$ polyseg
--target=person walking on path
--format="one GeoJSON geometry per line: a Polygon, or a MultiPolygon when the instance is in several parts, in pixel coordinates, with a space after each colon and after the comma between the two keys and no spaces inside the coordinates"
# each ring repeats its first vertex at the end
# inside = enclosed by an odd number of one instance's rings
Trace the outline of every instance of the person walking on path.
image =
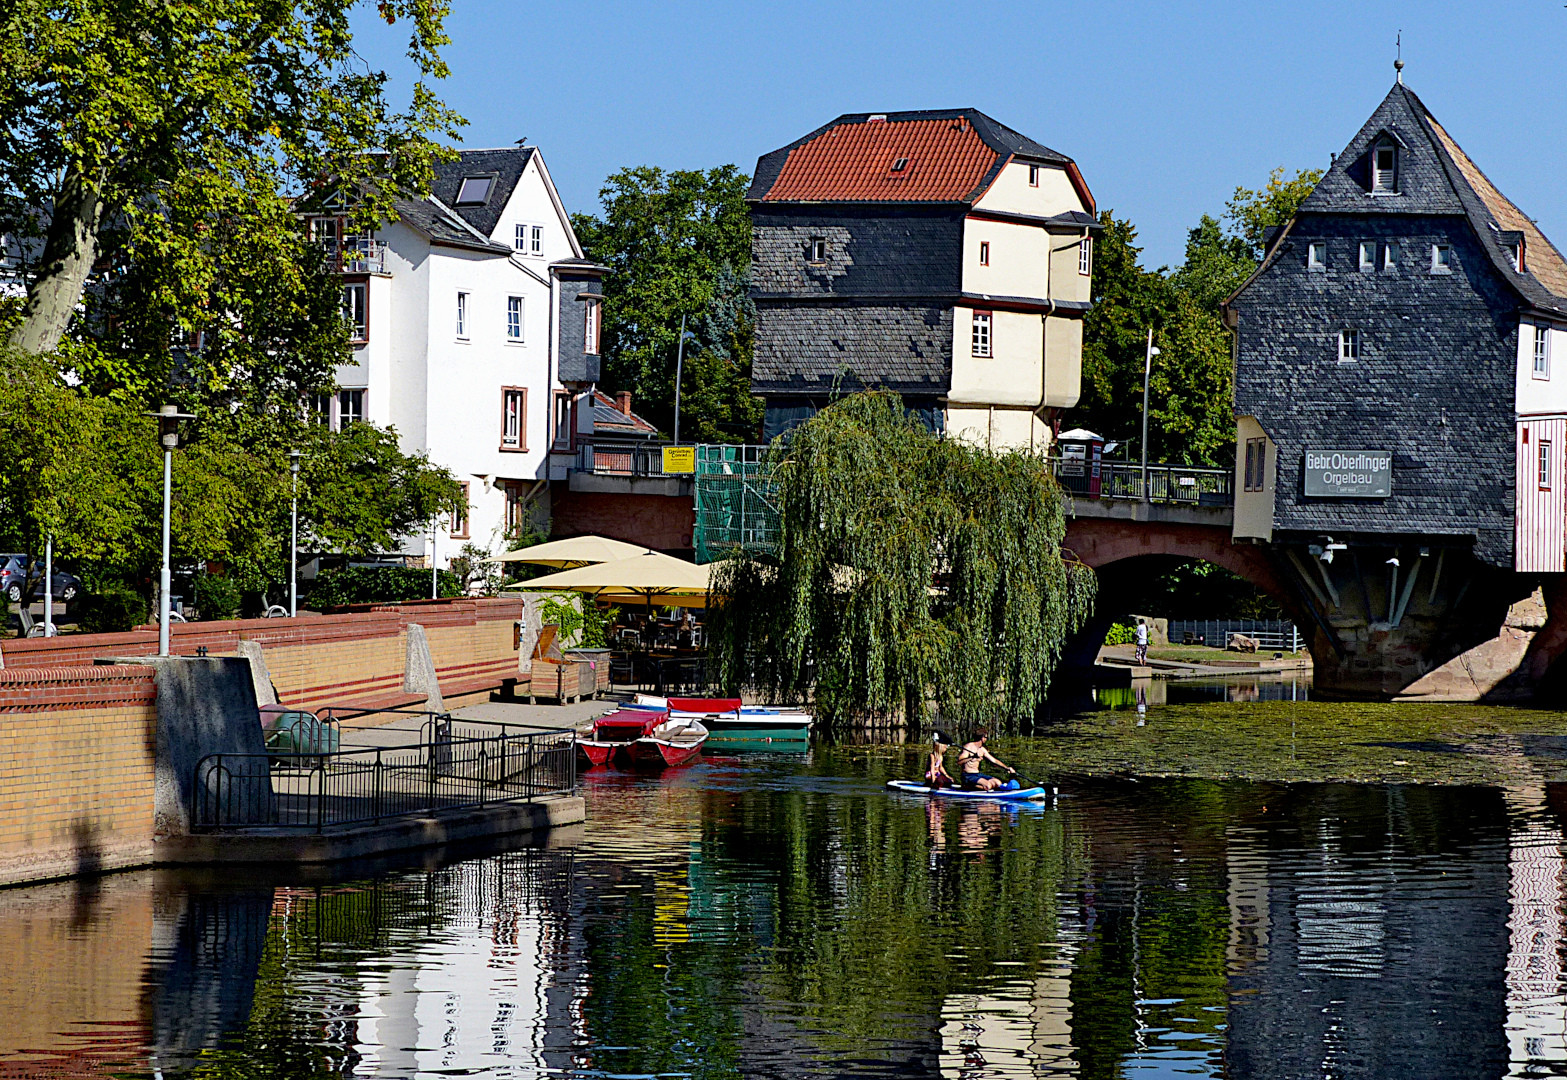
{"type": "Polygon", "coordinates": [[[1149,641],[1147,622],[1139,620],[1136,627],[1136,665],[1141,666],[1146,666],[1149,641]]]}

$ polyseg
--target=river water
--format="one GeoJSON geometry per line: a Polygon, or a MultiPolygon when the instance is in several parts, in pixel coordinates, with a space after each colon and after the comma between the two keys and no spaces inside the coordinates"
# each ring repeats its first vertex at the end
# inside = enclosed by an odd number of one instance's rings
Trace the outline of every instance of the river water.
{"type": "MultiPolygon", "coordinates": [[[[1563,996],[1564,790],[1556,785],[1485,788],[1066,778],[1054,805],[966,807],[885,792],[885,779],[916,772],[916,747],[818,747],[809,755],[719,755],[660,779],[611,773],[584,778],[590,821],[541,847],[499,845],[317,875],[149,871],[0,892],[0,1077],[1019,1077],[1478,1077],[1567,1075],[1567,999],[1563,996]]],[[[997,745],[1026,762],[1028,739],[997,745]]]]}

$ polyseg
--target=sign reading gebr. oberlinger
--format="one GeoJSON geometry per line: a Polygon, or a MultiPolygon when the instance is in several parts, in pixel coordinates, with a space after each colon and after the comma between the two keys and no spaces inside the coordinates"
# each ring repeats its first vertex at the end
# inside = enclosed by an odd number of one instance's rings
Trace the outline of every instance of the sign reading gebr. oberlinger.
{"type": "Polygon", "coordinates": [[[1310,497],[1338,497],[1385,498],[1391,495],[1392,453],[1384,450],[1305,450],[1304,495],[1310,497]]]}

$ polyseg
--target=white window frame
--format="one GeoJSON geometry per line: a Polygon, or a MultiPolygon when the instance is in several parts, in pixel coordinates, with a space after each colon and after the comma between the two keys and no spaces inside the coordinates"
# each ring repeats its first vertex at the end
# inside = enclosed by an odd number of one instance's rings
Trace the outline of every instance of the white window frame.
{"type": "Polygon", "coordinates": [[[975,358],[994,358],[993,328],[993,313],[988,311],[974,311],[972,319],[971,350],[975,358]]]}
{"type": "Polygon", "coordinates": [[[1398,193],[1398,147],[1389,139],[1384,138],[1375,144],[1372,151],[1371,174],[1372,183],[1371,187],[1372,193],[1383,195],[1398,193]],[[1381,167],[1380,158],[1385,151],[1390,155],[1390,166],[1385,170],[1381,167]]]}
{"type": "Polygon", "coordinates": [[[471,294],[468,290],[458,290],[456,294],[455,331],[456,340],[465,342],[469,340],[469,330],[468,323],[470,314],[469,309],[471,294]]]}
{"type": "Polygon", "coordinates": [[[1308,242],[1307,261],[1307,269],[1313,271],[1325,271],[1327,264],[1327,246],[1324,241],[1308,242]]]}
{"type": "Polygon", "coordinates": [[[1533,328],[1534,339],[1532,345],[1532,375],[1533,379],[1548,381],[1550,377],[1550,357],[1549,330],[1546,326],[1536,324],[1533,328]]]}
{"type": "Polygon", "coordinates": [[[600,349],[600,314],[598,309],[600,301],[595,299],[584,301],[584,354],[589,355],[599,355],[600,349]]]}
{"type": "Polygon", "coordinates": [[[1451,274],[1453,270],[1451,244],[1431,244],[1431,260],[1430,273],[1435,274],[1451,274]],[[1445,254],[1445,261],[1441,258],[1445,254]]]}
{"type": "Polygon", "coordinates": [[[1402,245],[1397,242],[1388,242],[1383,245],[1383,270],[1395,269],[1399,264],[1402,257],[1402,245]]]}
{"type": "Polygon", "coordinates": [[[525,343],[525,298],[519,295],[511,295],[507,297],[506,321],[506,339],[508,344],[520,345],[525,343]]]}
{"type": "Polygon", "coordinates": [[[450,512],[449,535],[456,539],[465,539],[470,537],[470,482],[459,482],[462,492],[461,504],[450,512]]]}
{"type": "Polygon", "coordinates": [[[332,430],[341,431],[352,423],[365,422],[367,418],[367,390],[362,388],[339,389],[334,399],[335,412],[332,421],[332,430]],[[350,401],[357,403],[357,411],[347,407],[350,401]]]}
{"type": "Polygon", "coordinates": [[[990,266],[990,245],[989,241],[980,241],[979,246],[979,266],[990,266]]]}
{"type": "Polygon", "coordinates": [[[345,282],[343,286],[343,312],[345,321],[348,326],[351,343],[358,345],[368,343],[368,282],[345,282]]]}
{"type": "Polygon", "coordinates": [[[1093,245],[1092,237],[1084,236],[1080,242],[1078,252],[1078,272],[1080,276],[1087,276],[1091,274],[1093,245]]]}
{"type": "Polygon", "coordinates": [[[1358,248],[1359,256],[1359,269],[1364,270],[1372,270],[1376,269],[1378,243],[1374,241],[1361,241],[1358,248]]]}
{"type": "Polygon", "coordinates": [[[537,224],[529,224],[529,238],[528,255],[541,258],[544,254],[543,243],[544,226],[537,224]]]}
{"type": "Polygon", "coordinates": [[[526,254],[528,250],[530,225],[526,223],[515,223],[514,228],[514,250],[520,254],[526,254]]]}
{"type": "Polygon", "coordinates": [[[1038,165],[1028,165],[1028,182],[1030,187],[1035,188],[1040,187],[1040,179],[1041,167],[1038,165]]]}
{"type": "Polygon", "coordinates": [[[1551,452],[1552,448],[1552,440],[1539,440],[1537,444],[1537,485],[1539,490],[1546,491],[1551,490],[1553,481],[1551,452]]]}
{"type": "Polygon", "coordinates": [[[1357,362],[1360,358],[1360,341],[1358,329],[1340,329],[1338,340],[1339,344],[1338,359],[1340,363],[1357,362]]]}
{"type": "Polygon", "coordinates": [[[500,449],[504,451],[526,451],[526,406],[527,390],[522,387],[502,387],[502,427],[500,449]]]}
{"type": "Polygon", "coordinates": [[[827,250],[825,237],[812,237],[809,242],[807,257],[807,261],[813,263],[824,263],[827,259],[827,250]]]}

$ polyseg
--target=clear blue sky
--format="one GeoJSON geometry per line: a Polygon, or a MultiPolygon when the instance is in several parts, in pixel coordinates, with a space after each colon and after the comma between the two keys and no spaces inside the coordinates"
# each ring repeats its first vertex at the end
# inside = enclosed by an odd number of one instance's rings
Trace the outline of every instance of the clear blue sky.
{"type": "MultiPolygon", "coordinates": [[[[968,4],[820,2],[766,3],[541,3],[518,0],[454,0],[444,98],[469,120],[464,146],[505,146],[524,136],[540,147],[569,210],[596,211],[602,180],[617,168],[640,164],[696,169],[733,162],[749,175],[759,157],[844,112],[972,106],[1077,160],[1100,205],[1137,224],[1149,267],[1180,261],[1186,233],[1204,211],[1217,215],[1236,185],[1259,186],[1274,166],[1321,167],[1348,141],[1393,83],[1394,35],[1402,28],[1407,82],[1500,188],[1567,249],[1567,175],[1561,148],[1567,109],[1567,11],[1559,0],[1448,3],[1334,2],[1061,3],[1044,0],[968,4]]],[[[361,11],[358,47],[370,62],[399,74],[402,31],[388,31],[361,11]]]]}

